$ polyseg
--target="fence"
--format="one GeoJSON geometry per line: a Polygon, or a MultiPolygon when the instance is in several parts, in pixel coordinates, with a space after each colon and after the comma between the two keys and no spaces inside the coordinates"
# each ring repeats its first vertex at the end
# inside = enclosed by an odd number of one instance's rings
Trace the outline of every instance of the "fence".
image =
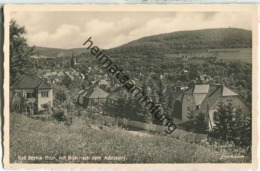
{"type": "Polygon", "coordinates": [[[167,129],[163,126],[157,125],[154,124],[141,122],[137,121],[129,120],[125,118],[118,118],[118,124],[123,125],[129,127],[131,127],[143,130],[155,132],[162,132],[166,130],[167,129]]]}
{"type": "Polygon", "coordinates": [[[92,119],[99,120],[99,121],[105,123],[103,122],[108,122],[112,124],[113,125],[121,125],[125,127],[131,128],[135,128],[137,129],[149,131],[156,132],[165,132],[166,128],[166,127],[149,123],[147,123],[136,121],[130,120],[126,118],[115,118],[108,116],[101,115],[94,113],[90,114],[92,113],[83,112],[82,114],[92,119]]]}

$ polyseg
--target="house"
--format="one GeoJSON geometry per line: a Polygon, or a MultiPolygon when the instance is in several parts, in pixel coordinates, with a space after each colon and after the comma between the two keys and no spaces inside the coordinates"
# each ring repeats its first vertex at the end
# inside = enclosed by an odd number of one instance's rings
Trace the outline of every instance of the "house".
{"type": "Polygon", "coordinates": [[[35,104],[38,109],[38,111],[43,110],[44,110],[44,104],[48,104],[50,106],[48,107],[53,107],[53,90],[49,84],[43,79],[36,75],[24,75],[15,81],[10,87],[12,96],[16,96],[25,97],[26,101],[26,103],[31,104],[35,104]]]}
{"type": "Polygon", "coordinates": [[[189,115],[192,114],[194,115],[200,113],[204,113],[209,125],[209,129],[212,129],[217,121],[218,116],[217,115],[218,106],[220,102],[224,102],[222,103],[227,104],[231,101],[235,108],[241,108],[244,113],[246,114],[250,113],[250,109],[247,105],[239,95],[223,85],[216,85],[202,84],[200,85],[195,85],[189,88],[177,97],[174,108],[173,113],[173,119],[176,124],[185,123],[183,122],[189,121],[189,115]]]}
{"type": "Polygon", "coordinates": [[[172,94],[175,99],[181,95],[188,87],[184,86],[174,86],[172,93],[172,94]]]}
{"type": "Polygon", "coordinates": [[[107,104],[112,105],[116,104],[117,100],[121,98],[126,98],[124,99],[128,100],[130,96],[126,89],[122,87],[119,87],[117,88],[113,91],[107,96],[107,104]]]}
{"type": "Polygon", "coordinates": [[[93,85],[97,85],[103,88],[106,87],[110,87],[110,83],[106,80],[105,79],[101,79],[96,81],[95,80],[90,82],[92,86],[93,85]]]}
{"type": "Polygon", "coordinates": [[[101,79],[99,82],[100,87],[101,85],[105,86],[109,86],[110,83],[106,80],[105,79],[101,79]]]}
{"type": "Polygon", "coordinates": [[[212,79],[210,76],[204,75],[199,75],[198,79],[197,77],[196,80],[197,82],[201,84],[209,83],[212,79]]]}
{"type": "Polygon", "coordinates": [[[102,106],[106,101],[106,99],[108,95],[108,93],[101,89],[101,88],[97,86],[99,85],[95,85],[86,90],[79,92],[78,99],[78,104],[82,106],[82,107],[97,106],[102,106]]]}
{"type": "Polygon", "coordinates": [[[67,74],[62,71],[57,71],[53,72],[45,73],[45,74],[41,76],[44,78],[47,80],[49,81],[47,82],[56,83],[61,83],[64,78],[67,77],[68,77],[67,74]]]}
{"type": "Polygon", "coordinates": [[[69,73],[65,73],[67,77],[71,80],[74,80],[74,76],[73,75],[69,73]]]}
{"type": "Polygon", "coordinates": [[[95,85],[97,81],[94,80],[94,81],[89,82],[91,83],[91,85],[95,85]]]}

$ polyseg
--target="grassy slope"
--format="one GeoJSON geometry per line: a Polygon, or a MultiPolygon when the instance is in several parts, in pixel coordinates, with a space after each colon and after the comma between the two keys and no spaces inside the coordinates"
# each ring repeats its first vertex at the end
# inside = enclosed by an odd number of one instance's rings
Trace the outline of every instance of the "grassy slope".
{"type": "MultiPolygon", "coordinates": [[[[67,127],[61,123],[56,123],[52,121],[47,121],[35,120],[19,114],[11,113],[10,142],[10,158],[11,162],[19,162],[17,159],[18,156],[54,156],[57,158],[61,156],[69,156],[74,155],[79,157],[82,156],[126,156],[126,163],[185,163],[194,162],[198,163],[221,162],[241,162],[244,160],[234,159],[226,159],[222,161],[219,160],[222,154],[210,151],[210,150],[202,146],[190,144],[182,141],[163,136],[153,136],[141,137],[129,134],[125,131],[108,128],[107,130],[93,130],[87,127],[86,121],[79,119],[73,119],[73,126],[67,127]]],[[[63,161],[63,163],[71,162],[73,161],[63,161]]],[[[40,161],[43,162],[51,162],[49,161],[40,161]]]]}

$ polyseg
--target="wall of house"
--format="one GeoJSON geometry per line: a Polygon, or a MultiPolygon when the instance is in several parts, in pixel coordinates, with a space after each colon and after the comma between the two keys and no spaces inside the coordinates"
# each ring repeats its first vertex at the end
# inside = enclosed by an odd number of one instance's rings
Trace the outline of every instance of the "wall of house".
{"type": "Polygon", "coordinates": [[[176,99],[173,112],[173,119],[174,123],[178,124],[182,122],[182,105],[181,101],[177,101],[176,99]]]}
{"type": "Polygon", "coordinates": [[[39,89],[38,92],[38,110],[44,110],[44,107],[43,109],[42,105],[47,103],[47,105],[48,103],[50,107],[53,107],[53,90],[51,89],[39,89]],[[48,92],[48,97],[42,97],[41,93],[44,91],[48,91],[49,93],[48,92]]]}
{"type": "Polygon", "coordinates": [[[37,92],[33,89],[21,89],[17,90],[12,90],[13,94],[17,94],[16,95],[24,97],[26,99],[27,103],[35,103],[37,100],[37,92]],[[27,98],[27,93],[35,93],[35,97],[27,98]],[[15,92],[17,93],[14,93],[15,92]]]}
{"type": "Polygon", "coordinates": [[[217,112],[217,109],[213,109],[209,111],[209,119],[210,119],[208,123],[209,125],[209,126],[210,131],[215,125],[214,117],[214,113],[217,112]]]}
{"type": "Polygon", "coordinates": [[[188,107],[192,107],[195,108],[195,104],[194,100],[193,95],[189,94],[184,94],[182,104],[182,120],[183,122],[186,121],[190,120],[188,118],[189,110],[188,112],[188,107]]]}
{"type": "Polygon", "coordinates": [[[94,106],[96,107],[104,105],[106,101],[106,98],[88,98],[84,97],[83,99],[83,103],[81,105],[86,108],[90,106],[94,106]]]}

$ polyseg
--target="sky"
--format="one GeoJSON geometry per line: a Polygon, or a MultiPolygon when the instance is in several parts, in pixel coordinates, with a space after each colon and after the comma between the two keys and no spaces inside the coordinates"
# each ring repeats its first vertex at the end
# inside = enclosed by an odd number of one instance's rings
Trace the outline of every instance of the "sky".
{"type": "Polygon", "coordinates": [[[76,11],[68,12],[60,11],[58,12],[11,12],[11,18],[15,19],[20,26],[25,26],[27,33],[25,36],[27,38],[29,45],[47,47],[68,49],[73,48],[83,48],[83,44],[90,36],[95,45],[103,49],[107,49],[119,46],[140,38],[147,36],[185,30],[192,30],[212,28],[225,28],[232,27],[252,30],[251,14],[244,12],[168,12],[131,12],[117,11],[111,12],[97,11],[91,11],[87,12],[83,11],[74,12],[76,11]]]}

